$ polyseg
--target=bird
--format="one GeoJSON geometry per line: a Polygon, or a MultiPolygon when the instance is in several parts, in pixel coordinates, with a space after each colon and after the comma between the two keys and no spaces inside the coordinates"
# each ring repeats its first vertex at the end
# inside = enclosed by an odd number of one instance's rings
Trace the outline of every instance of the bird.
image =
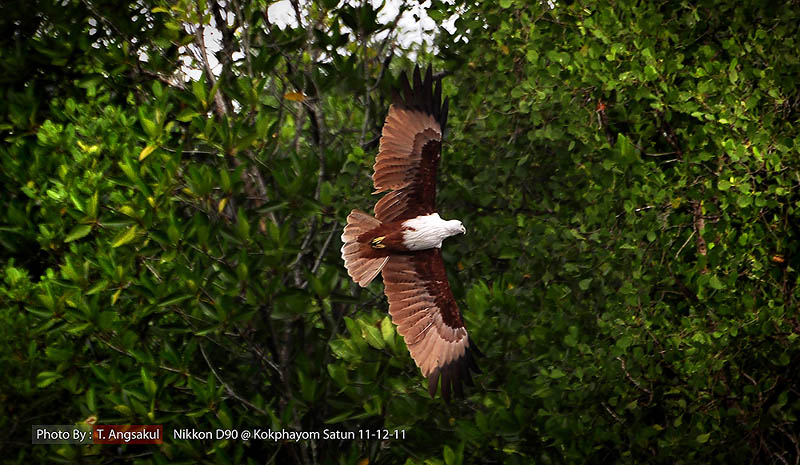
{"type": "Polygon", "coordinates": [[[414,70],[411,84],[405,73],[401,73],[383,127],[372,176],[375,194],[387,193],[374,205],[374,217],[355,208],[348,216],[341,238],[342,242],[341,253],[348,275],[362,287],[366,287],[378,274],[382,275],[391,320],[404,340],[412,358],[424,377],[428,379],[428,392],[434,399],[441,379],[441,397],[448,403],[452,395],[463,397],[464,385],[473,385],[471,372],[481,373],[475,359],[482,355],[470,338],[448,281],[441,249],[444,239],[467,232],[461,221],[441,219],[435,205],[437,172],[441,156],[442,141],[448,115],[449,99],[441,100],[441,79],[434,81],[430,64],[423,78],[418,64],[414,70]]]}

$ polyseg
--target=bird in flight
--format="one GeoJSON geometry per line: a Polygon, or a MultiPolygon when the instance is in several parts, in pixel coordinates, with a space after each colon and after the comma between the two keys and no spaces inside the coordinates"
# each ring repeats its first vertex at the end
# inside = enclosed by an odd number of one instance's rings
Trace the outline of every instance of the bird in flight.
{"type": "Polygon", "coordinates": [[[375,217],[355,209],[348,215],[342,238],[341,253],[349,276],[362,287],[367,286],[378,274],[382,273],[391,319],[404,339],[412,357],[424,376],[429,379],[429,394],[434,397],[441,380],[441,396],[448,402],[452,393],[463,397],[463,384],[472,385],[471,371],[479,372],[475,359],[480,353],[470,339],[449,284],[441,251],[443,240],[451,236],[467,233],[460,220],[443,220],[437,212],[435,204],[437,171],[441,154],[441,144],[448,113],[448,101],[441,102],[441,82],[434,84],[430,65],[423,80],[418,65],[413,72],[413,88],[406,75],[402,74],[383,128],[373,173],[374,195],[389,191],[375,205],[375,217]]]}

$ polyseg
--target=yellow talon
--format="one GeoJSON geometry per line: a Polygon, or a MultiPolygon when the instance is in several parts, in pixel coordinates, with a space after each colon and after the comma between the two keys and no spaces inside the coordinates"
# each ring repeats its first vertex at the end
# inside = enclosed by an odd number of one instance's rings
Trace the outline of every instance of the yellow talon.
{"type": "Polygon", "coordinates": [[[370,245],[374,248],[378,249],[383,248],[387,247],[386,246],[382,244],[382,240],[386,237],[385,236],[381,236],[379,237],[374,238],[370,241],[370,245]]]}

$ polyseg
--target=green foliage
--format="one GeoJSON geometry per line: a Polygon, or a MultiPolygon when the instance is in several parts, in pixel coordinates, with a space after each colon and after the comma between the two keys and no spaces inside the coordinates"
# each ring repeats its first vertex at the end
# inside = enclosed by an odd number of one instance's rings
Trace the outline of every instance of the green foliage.
{"type": "MultiPolygon", "coordinates": [[[[798,210],[800,90],[796,83],[797,12],[788,6],[774,10],[755,3],[702,2],[692,6],[674,3],[529,4],[511,1],[463,9],[452,34],[441,41],[457,78],[448,81],[456,103],[444,171],[451,176],[448,207],[463,202],[458,214],[473,226],[467,248],[459,254],[475,283],[467,297],[468,309],[481,320],[476,340],[489,340],[488,359],[504,362],[491,364],[486,378],[498,391],[487,393],[527,420],[516,429],[525,433],[493,444],[484,438],[466,446],[481,457],[509,448],[525,455],[506,457],[504,461],[668,463],[743,463],[790,461],[797,458],[798,380],[798,210]]],[[[487,429],[497,434],[505,423],[499,418],[489,418],[487,429]]]]}
{"type": "Polygon", "coordinates": [[[351,208],[370,209],[370,173],[394,74],[413,68],[391,22],[379,22],[376,8],[323,1],[304,5],[299,26],[280,28],[267,21],[260,2],[41,2],[22,10],[0,6],[6,34],[1,40],[0,188],[0,428],[10,434],[0,444],[11,462],[264,463],[659,463],[792,463],[797,459],[800,349],[798,317],[798,211],[800,207],[798,13],[789,6],[766,8],[755,2],[547,4],[510,0],[452,5],[435,1],[427,13],[439,22],[456,14],[454,34],[441,31],[436,41],[451,107],[439,192],[442,216],[462,219],[470,235],[448,240],[443,251],[453,289],[473,338],[485,354],[475,388],[450,406],[432,398],[387,313],[380,282],[361,290],[348,279],[339,256],[341,224],[351,208]],[[168,437],[162,446],[28,446],[30,424],[72,424],[92,418],[104,424],[163,424],[168,437]],[[174,440],[170,431],[180,428],[295,431],[399,431],[403,437],[288,441],[174,440]],[[220,48],[202,51],[204,31],[222,23],[220,48]],[[212,73],[209,53],[222,65],[212,73]],[[199,71],[184,80],[185,66],[199,71]]]}

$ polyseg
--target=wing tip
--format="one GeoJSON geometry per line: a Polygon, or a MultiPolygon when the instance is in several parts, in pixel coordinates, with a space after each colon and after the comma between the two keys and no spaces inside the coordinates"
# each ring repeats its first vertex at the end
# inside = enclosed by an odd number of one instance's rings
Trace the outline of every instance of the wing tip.
{"type": "Polygon", "coordinates": [[[442,91],[441,84],[441,79],[436,80],[433,76],[432,65],[429,64],[423,77],[419,64],[416,64],[410,82],[407,74],[404,72],[399,75],[399,82],[394,92],[393,104],[399,108],[423,111],[433,116],[440,125],[444,133],[447,117],[447,98],[444,105],[441,98],[442,91]]]}
{"type": "Polygon", "coordinates": [[[464,385],[473,386],[472,372],[478,375],[481,371],[475,359],[484,355],[470,339],[470,343],[462,356],[440,367],[437,367],[428,377],[429,384],[428,391],[431,397],[434,399],[441,381],[441,394],[445,403],[450,403],[451,398],[451,394],[457,398],[464,398],[464,385]]]}

